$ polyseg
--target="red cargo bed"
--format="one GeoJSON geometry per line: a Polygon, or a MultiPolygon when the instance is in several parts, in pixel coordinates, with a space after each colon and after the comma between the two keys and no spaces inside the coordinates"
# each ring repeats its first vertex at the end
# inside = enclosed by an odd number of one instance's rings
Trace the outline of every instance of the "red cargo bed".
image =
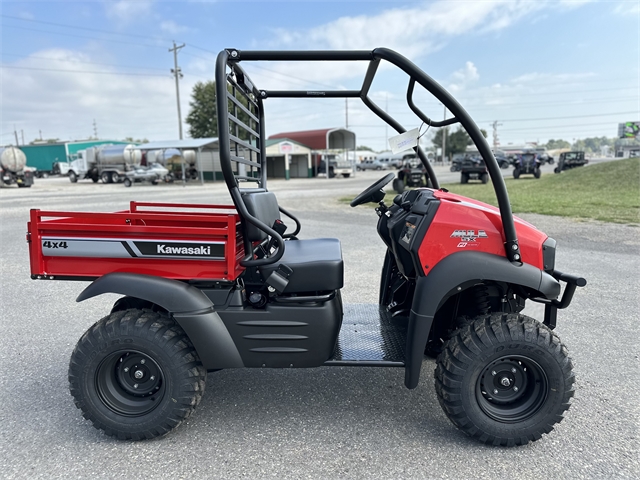
{"type": "Polygon", "coordinates": [[[152,275],[181,280],[235,280],[243,270],[239,263],[244,253],[239,217],[234,206],[217,205],[131,202],[129,210],[110,213],[86,212],[58,212],[32,209],[27,233],[32,279],[91,280],[111,272],[128,272],[152,275]]]}

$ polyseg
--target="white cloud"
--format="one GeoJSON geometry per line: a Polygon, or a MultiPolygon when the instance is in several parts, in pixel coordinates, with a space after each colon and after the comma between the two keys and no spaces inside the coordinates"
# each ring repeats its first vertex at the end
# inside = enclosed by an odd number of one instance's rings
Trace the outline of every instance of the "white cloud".
{"type": "Polygon", "coordinates": [[[478,80],[479,76],[476,66],[471,61],[467,61],[464,68],[456,71],[452,75],[453,81],[455,82],[449,85],[449,89],[454,93],[459,91],[468,85],[478,80]]]}
{"type": "Polygon", "coordinates": [[[178,24],[172,20],[168,20],[160,22],[160,28],[162,31],[172,35],[174,35],[186,32],[190,30],[187,26],[178,25],[178,24]]]}
{"type": "Polygon", "coordinates": [[[151,9],[153,2],[152,0],[125,0],[111,1],[107,0],[105,3],[105,8],[107,17],[116,20],[125,24],[133,23],[137,17],[151,13],[151,9]]]}
{"type": "MultiPolygon", "coordinates": [[[[103,58],[63,49],[52,49],[37,52],[32,55],[11,65],[22,69],[4,68],[0,70],[2,115],[2,131],[12,131],[14,122],[18,129],[24,130],[26,142],[36,138],[40,129],[46,138],[77,139],[86,138],[93,134],[92,121],[96,120],[100,138],[120,139],[130,136],[157,139],[178,138],[177,117],[175,102],[175,84],[169,73],[165,76],[128,76],[111,67],[103,65],[89,65],[80,62],[102,62],[103,58]],[[78,70],[108,72],[114,75],[82,73],[78,70]]],[[[188,96],[194,81],[183,81],[181,85],[183,116],[188,112],[188,96]]]]}
{"type": "Polygon", "coordinates": [[[636,1],[624,1],[616,5],[614,9],[614,13],[623,16],[636,16],[640,14],[640,4],[636,1]]]}

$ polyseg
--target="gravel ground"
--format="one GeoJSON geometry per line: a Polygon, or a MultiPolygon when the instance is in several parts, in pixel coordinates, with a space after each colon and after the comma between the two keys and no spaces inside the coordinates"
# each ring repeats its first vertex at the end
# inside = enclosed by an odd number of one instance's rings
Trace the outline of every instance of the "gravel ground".
{"type": "MultiPolygon", "coordinates": [[[[440,409],[433,387],[434,361],[425,359],[419,386],[410,392],[403,385],[403,369],[323,368],[300,370],[229,370],[210,374],[202,403],[190,419],[165,438],[141,442],[121,442],[106,436],[84,421],[68,393],[67,368],[72,349],[84,330],[107,313],[116,297],[108,294],[76,305],[75,298],[87,284],[75,282],[40,282],[30,280],[25,232],[29,209],[110,211],[126,208],[128,200],[218,202],[228,198],[222,184],[125,188],[120,185],[69,184],[67,179],[38,180],[32,189],[1,189],[1,295],[3,340],[0,349],[0,477],[7,478],[451,478],[523,479],[640,478],[638,383],[638,347],[640,240],[639,227],[530,215],[522,216],[558,241],[557,269],[587,277],[589,284],[577,292],[571,307],[559,313],[557,332],[568,347],[574,362],[577,379],[575,400],[564,421],[551,434],[528,446],[509,449],[482,446],[456,430],[440,409]]],[[[375,232],[376,214],[368,207],[351,208],[336,201],[337,197],[355,194],[382,175],[378,172],[364,172],[351,179],[284,181],[270,182],[282,205],[299,216],[303,224],[302,237],[331,236],[341,238],[345,263],[345,302],[375,302],[384,249],[375,232]]],[[[542,310],[537,304],[525,312],[541,319],[542,310]]]]}

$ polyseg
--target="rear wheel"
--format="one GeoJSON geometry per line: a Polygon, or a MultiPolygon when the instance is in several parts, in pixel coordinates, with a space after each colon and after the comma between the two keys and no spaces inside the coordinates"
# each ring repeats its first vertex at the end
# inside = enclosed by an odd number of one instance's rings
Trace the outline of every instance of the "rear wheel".
{"type": "Polygon", "coordinates": [[[168,316],[149,310],[130,309],[115,312],[99,321],[85,333],[78,343],[72,355],[69,370],[70,389],[77,407],[82,410],[83,416],[108,435],[124,439],[136,440],[164,435],[177,426],[191,414],[201,399],[205,387],[206,373],[193,346],[182,329],[168,316]]]}
{"type": "Polygon", "coordinates": [[[520,169],[519,168],[515,168],[517,169],[514,169],[513,174],[514,179],[518,179],[521,173],[520,169]]]}
{"type": "Polygon", "coordinates": [[[467,184],[469,180],[469,174],[467,173],[461,173],[461,184],[467,184]]]}
{"type": "Polygon", "coordinates": [[[495,314],[480,316],[456,331],[445,345],[442,354],[438,357],[435,375],[436,392],[440,403],[447,416],[460,430],[484,443],[507,446],[522,445],[539,439],[542,435],[551,431],[554,425],[563,419],[563,414],[570,406],[570,400],[574,393],[572,364],[567,351],[558,338],[550,329],[531,318],[518,314],[495,314]]]}
{"type": "Polygon", "coordinates": [[[111,177],[110,172],[103,172],[100,176],[100,178],[104,184],[110,183],[111,181],[111,177]]]}
{"type": "Polygon", "coordinates": [[[119,183],[120,179],[120,177],[118,173],[116,172],[112,172],[111,175],[111,183],[119,183]]]}
{"type": "Polygon", "coordinates": [[[539,167],[538,167],[536,168],[535,168],[533,173],[535,178],[538,179],[539,179],[541,175],[541,171],[539,167]]]}
{"type": "Polygon", "coordinates": [[[488,174],[486,173],[482,173],[480,177],[481,182],[484,184],[488,183],[488,174]]]}
{"type": "Polygon", "coordinates": [[[341,175],[345,178],[349,178],[350,176],[350,174],[349,173],[345,173],[341,175]]]}

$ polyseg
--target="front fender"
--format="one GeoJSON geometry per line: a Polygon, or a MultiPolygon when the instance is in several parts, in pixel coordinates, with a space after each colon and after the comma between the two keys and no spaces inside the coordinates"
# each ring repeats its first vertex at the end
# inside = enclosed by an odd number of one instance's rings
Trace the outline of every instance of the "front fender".
{"type": "Polygon", "coordinates": [[[555,300],[560,294],[560,284],[555,278],[532,265],[511,263],[506,257],[480,252],[458,252],[447,257],[438,263],[426,277],[419,277],[417,281],[409,321],[407,339],[407,351],[405,373],[405,385],[409,388],[415,388],[418,383],[424,350],[430,333],[434,317],[439,307],[451,296],[481,281],[495,281],[524,286],[538,293],[538,297],[555,300]]]}
{"type": "Polygon", "coordinates": [[[154,303],[167,310],[183,329],[193,344],[204,366],[209,370],[227,368],[240,368],[244,366],[236,346],[209,298],[197,288],[182,282],[165,278],[131,273],[111,273],[99,278],[89,285],[77,298],[77,303],[105,293],[115,293],[141,299],[154,303]]]}

